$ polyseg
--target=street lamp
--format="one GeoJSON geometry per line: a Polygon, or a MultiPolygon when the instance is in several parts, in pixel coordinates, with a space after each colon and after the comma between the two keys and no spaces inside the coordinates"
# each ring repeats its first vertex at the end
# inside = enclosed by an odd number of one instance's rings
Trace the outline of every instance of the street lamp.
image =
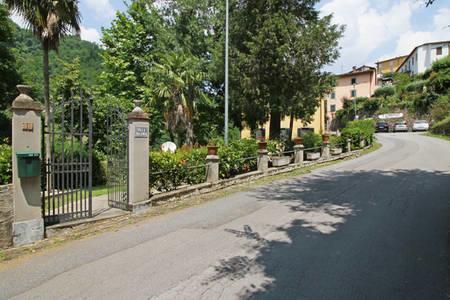
{"type": "Polygon", "coordinates": [[[229,53],[228,54],[229,38],[229,0],[226,0],[226,12],[225,33],[225,116],[224,141],[226,146],[228,143],[228,99],[229,95],[228,86],[229,85],[228,78],[229,69],[228,68],[228,59],[229,53]]]}
{"type": "Polygon", "coordinates": [[[354,96],[353,94],[354,110],[354,117],[355,115],[354,119],[357,120],[358,118],[357,114],[356,101],[356,83],[353,83],[353,92],[354,96]]]}

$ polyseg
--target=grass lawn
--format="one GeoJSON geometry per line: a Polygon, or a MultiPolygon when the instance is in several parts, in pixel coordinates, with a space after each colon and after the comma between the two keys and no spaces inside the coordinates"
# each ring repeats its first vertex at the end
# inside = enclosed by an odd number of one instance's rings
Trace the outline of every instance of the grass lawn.
{"type": "Polygon", "coordinates": [[[105,185],[101,185],[103,186],[97,186],[93,187],[92,194],[93,197],[102,196],[102,195],[106,195],[108,191],[107,190],[107,186],[105,185]]]}
{"type": "Polygon", "coordinates": [[[442,139],[448,141],[450,141],[450,137],[449,136],[436,134],[429,132],[428,132],[424,135],[431,137],[442,139]]]}

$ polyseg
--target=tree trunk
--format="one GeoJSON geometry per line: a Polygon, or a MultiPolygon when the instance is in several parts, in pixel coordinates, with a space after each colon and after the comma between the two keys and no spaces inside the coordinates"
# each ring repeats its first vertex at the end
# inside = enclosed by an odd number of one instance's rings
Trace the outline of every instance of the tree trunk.
{"type": "Polygon", "coordinates": [[[192,146],[193,144],[193,140],[194,136],[193,131],[193,126],[191,122],[188,122],[186,129],[186,145],[188,146],[192,146]]]}
{"type": "Polygon", "coordinates": [[[279,139],[280,135],[281,119],[281,113],[272,111],[270,115],[270,130],[269,139],[274,140],[279,139]]]}
{"type": "Polygon", "coordinates": [[[292,112],[290,116],[290,120],[289,129],[290,129],[289,136],[289,140],[292,140],[293,138],[293,131],[294,127],[293,129],[294,123],[294,115],[292,112]]]}

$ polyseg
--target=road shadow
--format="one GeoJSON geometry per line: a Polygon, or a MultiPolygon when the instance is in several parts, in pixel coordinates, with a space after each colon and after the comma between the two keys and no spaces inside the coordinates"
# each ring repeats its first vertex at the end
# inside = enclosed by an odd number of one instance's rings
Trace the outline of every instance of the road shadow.
{"type": "Polygon", "coordinates": [[[280,240],[262,236],[248,225],[241,229],[225,229],[231,234],[248,241],[249,254],[221,260],[215,268],[215,273],[205,284],[211,284],[220,280],[238,281],[248,277],[245,286],[236,296],[242,299],[444,299],[447,295],[447,277],[448,255],[447,240],[449,213],[450,177],[449,173],[418,170],[374,171],[329,171],[277,182],[254,190],[249,193],[259,200],[267,202],[275,201],[283,203],[293,215],[288,225],[277,228],[277,232],[286,237],[280,240]],[[265,280],[251,280],[256,273],[265,280]]]}

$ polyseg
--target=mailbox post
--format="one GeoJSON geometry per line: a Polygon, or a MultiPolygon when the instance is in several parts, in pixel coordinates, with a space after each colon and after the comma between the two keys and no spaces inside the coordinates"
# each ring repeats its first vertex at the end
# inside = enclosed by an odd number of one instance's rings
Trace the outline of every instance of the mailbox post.
{"type": "Polygon", "coordinates": [[[13,241],[15,246],[26,245],[41,240],[44,236],[44,224],[42,216],[41,203],[41,193],[40,189],[41,185],[40,169],[41,161],[41,119],[42,105],[34,100],[29,96],[30,88],[31,87],[20,85],[16,87],[18,88],[20,95],[13,101],[12,108],[13,115],[12,122],[12,135],[13,169],[14,204],[13,241]]]}

